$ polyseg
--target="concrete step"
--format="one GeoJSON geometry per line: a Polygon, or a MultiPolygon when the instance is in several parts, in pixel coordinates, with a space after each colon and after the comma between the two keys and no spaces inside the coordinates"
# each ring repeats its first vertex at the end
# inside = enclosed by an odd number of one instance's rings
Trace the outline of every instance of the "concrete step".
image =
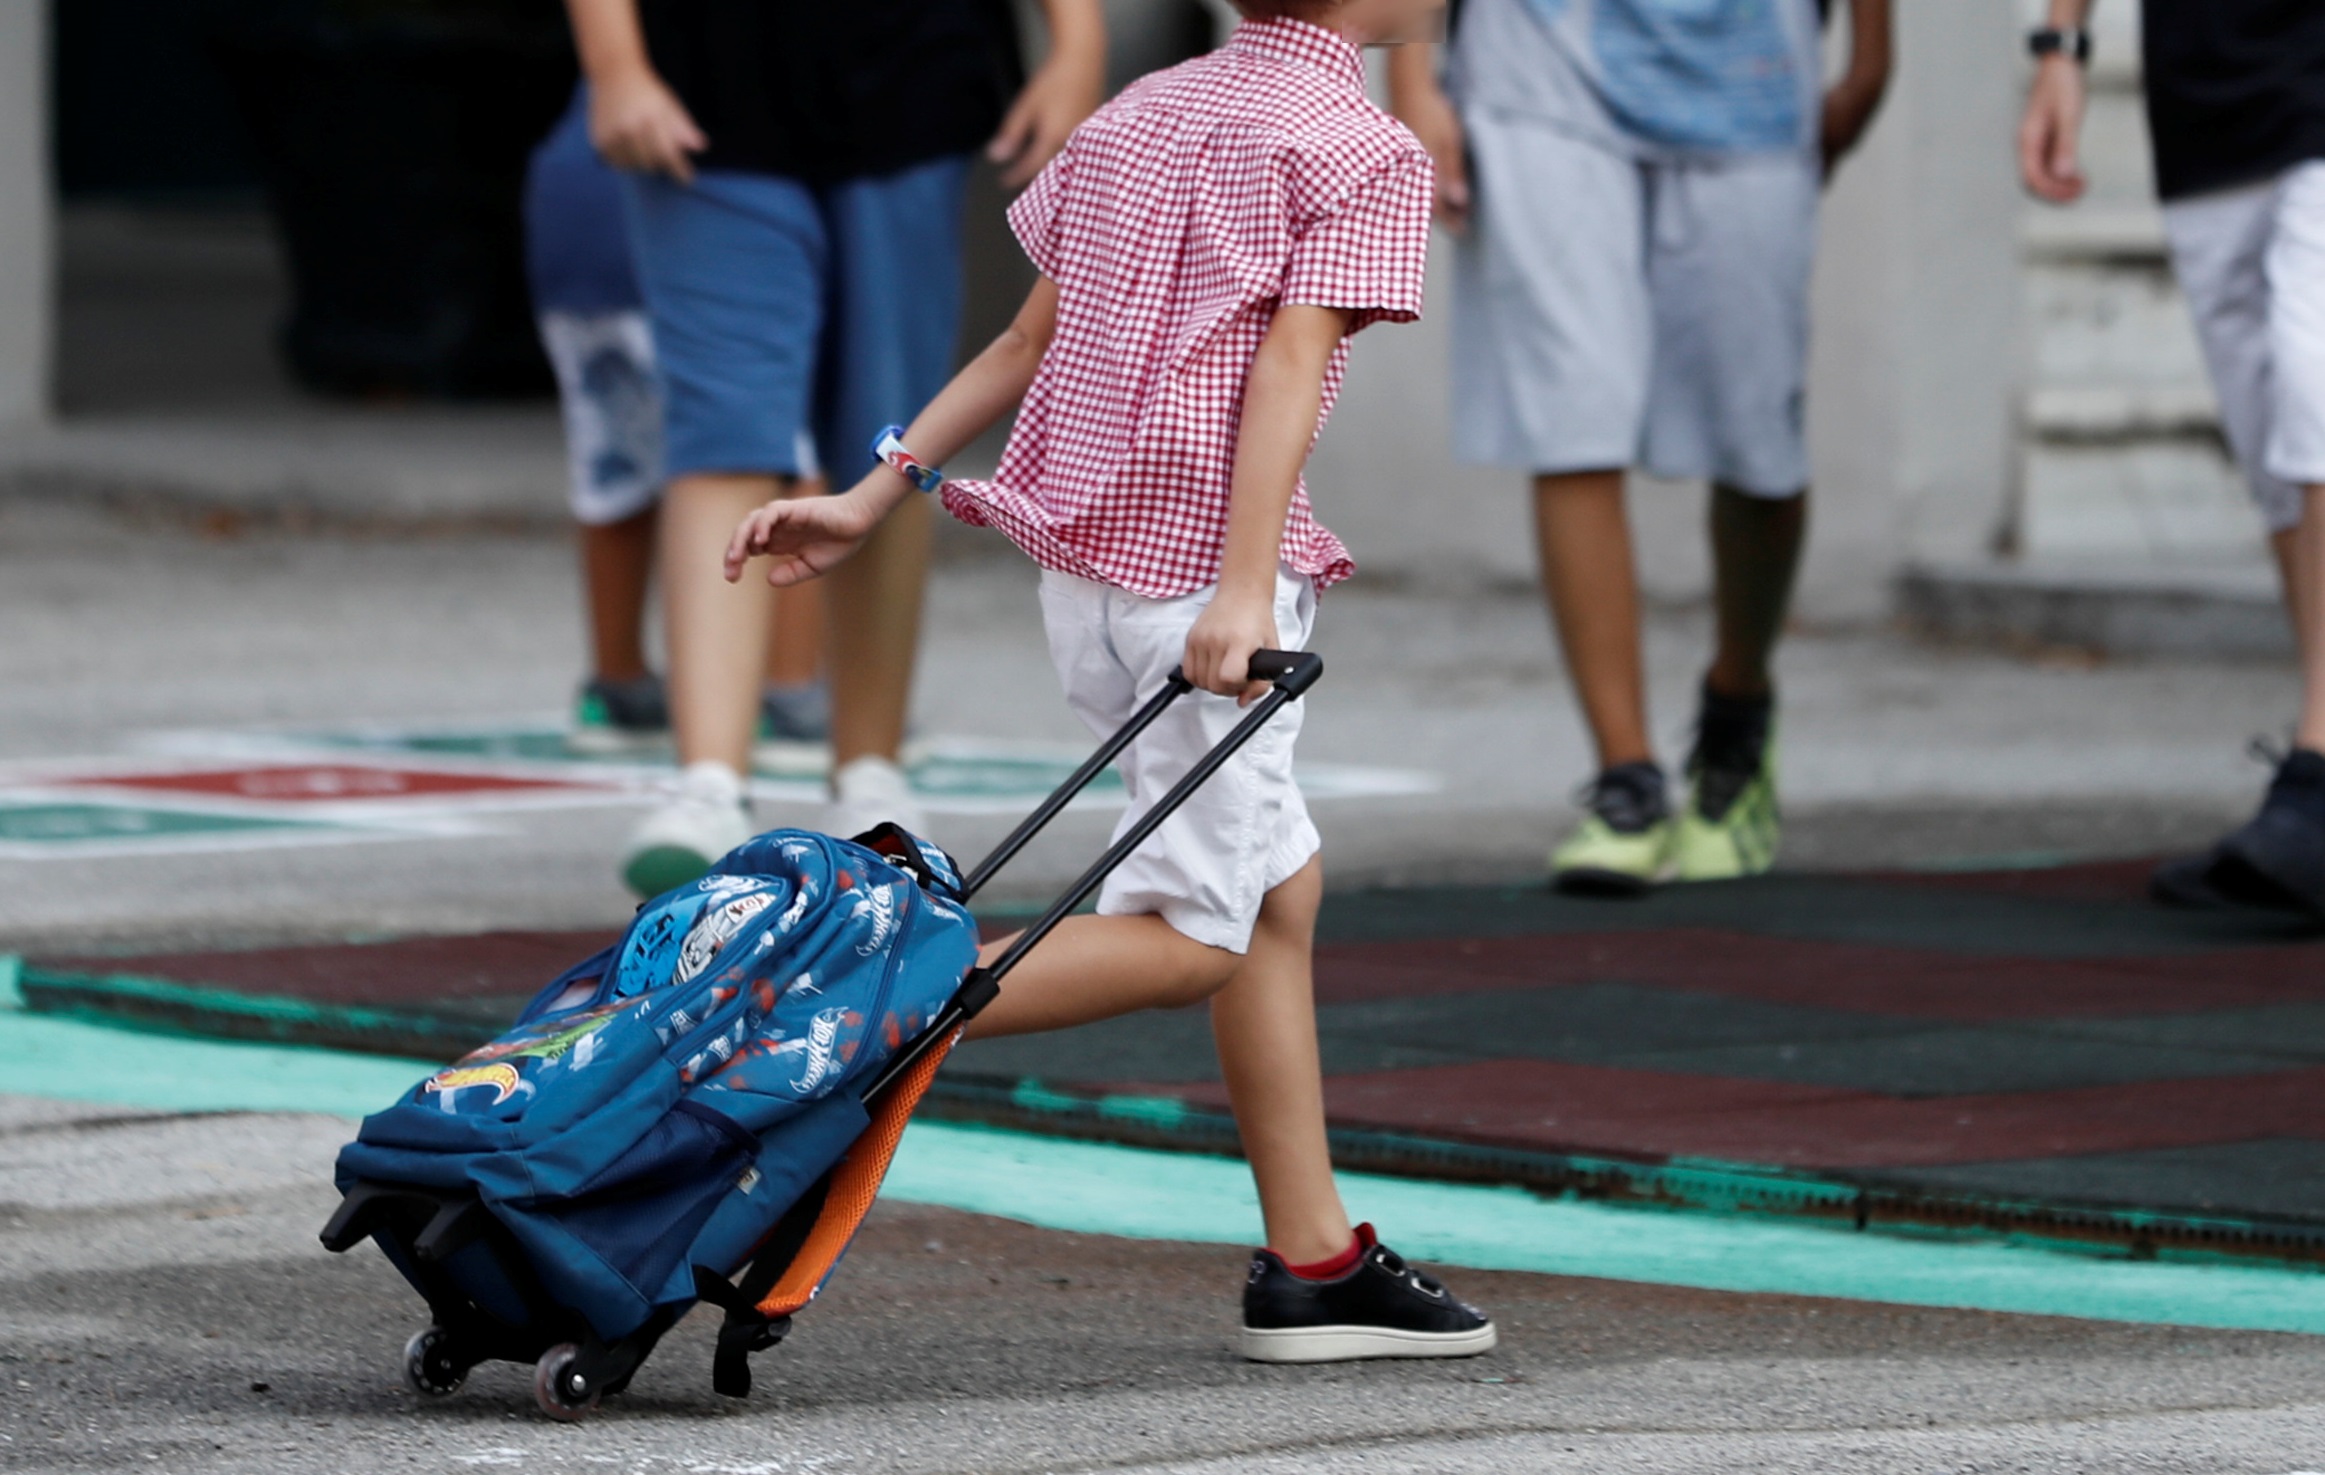
{"type": "Polygon", "coordinates": [[[2021,247],[2028,261],[2165,261],[2166,245],[2160,210],[2152,203],[2126,199],[2082,204],[2068,209],[2031,209],[2021,219],[2021,247]]]}
{"type": "Polygon", "coordinates": [[[2112,656],[2290,658],[2292,646],[2272,568],[2260,561],[2173,565],[2127,560],[2030,559],[1916,567],[1901,576],[1896,593],[1899,613],[1918,629],[1936,637],[2035,648],[2064,648],[2112,656]]]}
{"type": "Polygon", "coordinates": [[[2043,259],[2027,263],[2023,288],[2029,338],[2028,379],[2034,385],[2106,385],[2179,386],[2208,383],[2208,373],[2185,301],[2165,261],[2115,258],[2043,259]]]}
{"type": "Polygon", "coordinates": [[[2134,442],[2150,438],[2176,438],[2219,433],[2218,402],[2208,383],[2176,384],[2055,384],[2038,386],[2027,395],[2024,424],[2028,431],[2047,440],[2099,443],[2134,442]]]}

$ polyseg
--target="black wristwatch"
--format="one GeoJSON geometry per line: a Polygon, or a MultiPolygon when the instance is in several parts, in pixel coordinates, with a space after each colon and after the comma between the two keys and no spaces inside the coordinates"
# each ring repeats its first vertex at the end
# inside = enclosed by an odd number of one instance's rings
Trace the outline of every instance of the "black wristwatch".
{"type": "Polygon", "coordinates": [[[2093,50],[2090,30],[2083,28],[2042,27],[2031,31],[2027,39],[2028,51],[2038,58],[2058,54],[2066,55],[2079,65],[2088,65],[2093,50]]]}

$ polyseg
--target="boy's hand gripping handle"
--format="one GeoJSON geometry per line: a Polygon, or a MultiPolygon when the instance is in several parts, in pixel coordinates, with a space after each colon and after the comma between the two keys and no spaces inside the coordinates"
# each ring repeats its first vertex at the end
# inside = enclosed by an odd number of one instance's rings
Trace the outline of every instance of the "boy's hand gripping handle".
{"type": "MultiPolygon", "coordinates": [[[[1313,652],[1255,651],[1249,664],[1250,676],[1275,686],[1247,715],[1154,805],[988,967],[973,967],[950,1003],[921,1035],[896,1054],[864,1093],[864,1100],[873,1100],[940,1041],[945,1040],[993,1000],[1004,975],[1104,882],[1105,878],[1285,705],[1303,695],[1322,676],[1323,659],[1313,652]]],[[[964,900],[982,887],[1177,699],[1195,688],[1174,668],[1163,687],[970,873],[963,886],[964,900]]]]}

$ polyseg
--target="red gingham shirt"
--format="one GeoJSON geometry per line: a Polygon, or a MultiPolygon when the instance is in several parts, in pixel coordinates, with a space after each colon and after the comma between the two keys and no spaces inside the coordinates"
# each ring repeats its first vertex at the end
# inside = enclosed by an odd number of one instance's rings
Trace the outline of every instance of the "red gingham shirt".
{"type": "MultiPolygon", "coordinates": [[[[1181,597],[1220,577],[1242,395],[1252,361],[1279,302],[1353,309],[1354,326],[1420,316],[1432,190],[1431,160],[1408,130],[1367,101],[1359,51],[1335,33],[1300,21],[1245,21],[1222,49],[1141,80],[1084,123],[1008,214],[1032,262],[1061,289],[1056,329],[992,482],[947,482],[943,500],[963,522],[1000,529],[1043,566],[1157,598],[1181,597]]],[[[1289,506],[1281,560],[1326,587],[1354,572],[1346,548],[1315,520],[1304,483],[1289,506]]],[[[1341,389],[1349,343],[1344,337],[1328,361],[1318,431],[1341,389]]]]}

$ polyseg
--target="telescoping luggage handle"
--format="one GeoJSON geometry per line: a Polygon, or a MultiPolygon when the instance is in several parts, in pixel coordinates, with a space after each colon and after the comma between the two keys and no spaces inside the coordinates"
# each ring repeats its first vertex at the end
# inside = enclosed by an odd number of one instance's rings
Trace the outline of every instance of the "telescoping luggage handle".
{"type": "MultiPolygon", "coordinates": [[[[954,997],[927,1030],[893,1057],[863,1095],[872,1101],[994,999],[1002,978],[1103,883],[1106,877],[1284,706],[1302,696],[1322,676],[1323,659],[1315,653],[1261,650],[1254,653],[1248,667],[1253,679],[1271,682],[1274,688],[1127,832],[1108,848],[991,966],[972,968],[954,997]]],[[[964,899],[972,897],[1175,701],[1195,688],[1179,669],[1174,669],[1158,692],[971,871],[961,888],[964,899]]]]}

